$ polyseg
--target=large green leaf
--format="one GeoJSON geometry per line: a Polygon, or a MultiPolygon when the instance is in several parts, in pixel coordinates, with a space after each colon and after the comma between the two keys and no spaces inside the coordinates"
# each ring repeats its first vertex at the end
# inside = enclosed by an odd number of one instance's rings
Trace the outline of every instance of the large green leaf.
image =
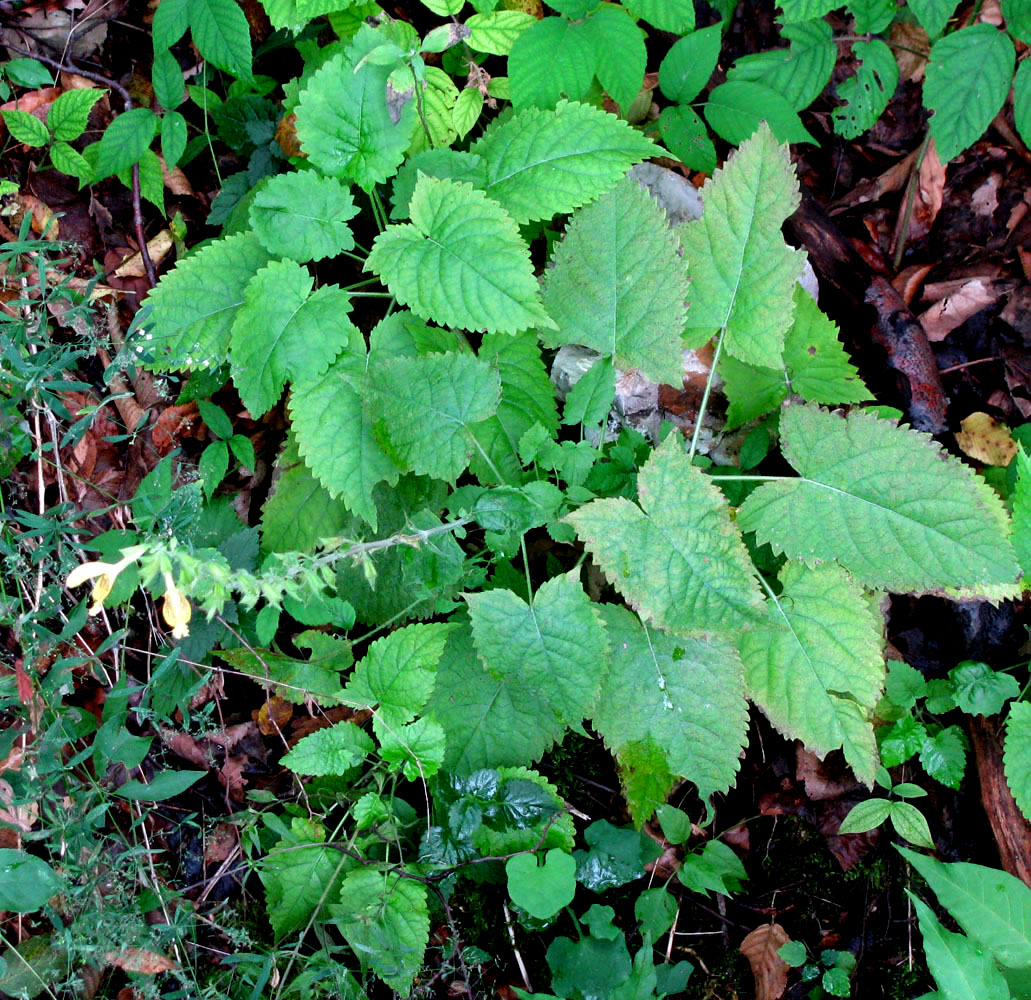
{"type": "Polygon", "coordinates": [[[785,333],[792,324],[794,283],[802,270],[805,252],[787,249],[781,233],[781,225],[799,203],[798,183],[786,147],[779,146],[767,126],[763,125],[704,186],[702,193],[705,209],[703,216],[680,229],[691,284],[687,328],[688,346],[700,346],[721,329],[726,329],[724,347],[729,354],[749,363],[779,369],[785,333]]]}
{"type": "Polygon", "coordinates": [[[792,23],[811,20],[823,16],[838,7],[842,6],[840,0],[778,0],[777,6],[781,8],[781,20],[785,23],[792,23]]]}
{"type": "Polygon", "coordinates": [[[946,24],[958,5],[958,0],[908,0],[908,6],[931,39],[937,38],[942,32],[946,24]]]}
{"type": "Polygon", "coordinates": [[[665,96],[681,105],[685,105],[694,99],[709,81],[718,60],[722,42],[722,23],[687,34],[672,45],[659,66],[659,86],[665,96]]]}
{"type": "Polygon", "coordinates": [[[1017,479],[1012,493],[1013,541],[1018,561],[1025,577],[1031,575],[1031,459],[1021,445],[1014,459],[1017,471],[1017,479]]]}
{"type": "Polygon", "coordinates": [[[341,888],[339,905],[330,906],[330,911],[351,948],[388,986],[405,997],[409,994],[415,976],[422,966],[430,929],[425,885],[395,872],[382,872],[367,868],[347,874],[341,888]]]}
{"type": "Polygon", "coordinates": [[[301,265],[289,260],[271,262],[253,277],[244,292],[244,302],[237,312],[233,323],[230,350],[234,382],[243,402],[254,418],[260,417],[278,401],[288,380],[315,379],[323,375],[337,354],[351,342],[357,331],[348,316],[351,306],[349,294],[334,285],[324,285],[313,293],[313,277],[301,265]]]}
{"type": "Polygon", "coordinates": [[[1024,58],[1018,65],[1013,84],[1014,123],[1019,134],[1026,146],[1031,140],[1031,62],[1024,58]]]}
{"type": "Polygon", "coordinates": [[[482,361],[470,355],[453,353],[414,358],[399,358],[379,364],[371,373],[374,392],[371,402],[375,414],[381,422],[377,427],[391,455],[412,471],[452,482],[466,469],[477,444],[471,429],[497,412],[501,388],[498,373],[482,361]]]}
{"type": "Polygon", "coordinates": [[[566,517],[612,584],[645,619],[676,632],[704,632],[712,630],[735,630],[756,617],[761,607],[758,586],[738,531],[731,522],[724,497],[701,470],[691,464],[678,435],[671,435],[654,453],[638,475],[639,507],[624,498],[595,499],[566,517]]]}
{"type": "Polygon", "coordinates": [[[468,184],[421,176],[410,203],[411,223],[391,225],[377,237],[364,268],[380,275],[397,299],[419,315],[455,328],[513,333],[536,325],[549,327],[553,325],[540,304],[539,292],[527,248],[513,220],[498,204],[468,184]]]}
{"type": "Polygon", "coordinates": [[[508,56],[519,35],[538,22],[532,15],[520,10],[497,10],[484,13],[478,13],[468,18],[465,23],[471,33],[467,43],[476,51],[496,55],[508,56]]]}
{"type": "Polygon", "coordinates": [[[663,754],[666,767],[674,776],[694,782],[702,799],[730,789],[739,766],[739,755],[746,741],[748,714],[740,659],[731,643],[723,639],[680,639],[663,632],[643,628],[635,616],[624,608],[606,605],[602,611],[610,643],[609,666],[591,723],[619,758],[635,758],[634,748],[649,741],[663,754]]]}
{"type": "Polygon", "coordinates": [[[641,90],[647,61],[644,35],[624,9],[613,6],[603,6],[586,19],[584,27],[596,54],[595,74],[605,91],[625,113],[641,90]]]}
{"type": "Polygon", "coordinates": [[[816,139],[808,132],[790,102],[775,90],[762,84],[735,79],[713,89],[704,108],[705,117],[712,129],[728,142],[739,144],[752,135],[761,123],[765,123],[781,143],[817,143],[816,139]]]}
{"type": "Polygon", "coordinates": [[[469,150],[482,157],[485,165],[487,194],[498,202],[519,224],[571,211],[591,201],[613,186],[632,165],[656,153],[658,147],[622,121],[589,105],[560,101],[554,111],[528,109],[492,126],[469,150]]]}
{"type": "Polygon", "coordinates": [[[898,67],[893,51],[880,39],[874,39],[868,42],[856,42],[852,51],[860,62],[856,75],[843,82],[838,88],[836,95],[846,103],[832,111],[835,132],[848,140],[857,138],[874,125],[887,106],[897,87],[899,75],[898,67]]]}
{"type": "Polygon", "coordinates": [[[521,32],[512,45],[508,58],[508,68],[513,106],[518,112],[533,107],[550,110],[564,97],[575,101],[586,97],[593,80],[597,63],[597,53],[582,21],[572,22],[562,17],[545,17],[521,32]]]}
{"type": "Polygon", "coordinates": [[[372,738],[354,722],[346,721],[316,731],[298,741],[290,751],[281,758],[282,765],[299,774],[316,776],[343,775],[362,763],[375,748],[372,738]]]}
{"type": "Polygon", "coordinates": [[[100,180],[127,169],[140,162],[152,142],[159,120],[149,108],[134,108],[118,115],[107,127],[97,145],[97,154],[94,169],[94,180],[100,180]]]}
{"type": "Polygon", "coordinates": [[[179,261],[173,270],[163,276],[146,301],[153,306],[154,326],[146,338],[150,343],[139,345],[155,352],[155,359],[149,366],[158,369],[216,367],[226,360],[230,344],[232,325],[238,310],[243,305],[245,288],[258,270],[268,263],[269,255],[256,236],[248,232],[219,240],[179,261]]]}
{"type": "Polygon", "coordinates": [[[367,61],[357,68],[364,56],[384,39],[364,25],[356,40],[345,52],[332,57],[313,74],[301,94],[296,112],[296,132],[302,148],[312,164],[325,174],[352,180],[368,191],[395,174],[410,142],[417,119],[414,99],[406,104],[397,123],[393,122],[386,98],[386,89],[390,68],[367,61]]]}
{"type": "Polygon", "coordinates": [[[686,35],[694,30],[695,22],[695,13],[693,0],[626,0],[625,7],[636,17],[641,18],[660,30],[686,35]]]}
{"type": "Polygon", "coordinates": [[[600,199],[576,214],[566,230],[566,235],[554,255],[554,266],[548,271],[544,305],[559,329],[541,334],[546,347],[572,343],[587,346],[607,356],[622,368],[638,368],[650,381],[678,385],[683,377],[681,332],[685,322],[688,281],[678,253],[679,242],[666,223],[665,214],[636,182],[627,177],[600,199]]]}
{"type": "Polygon", "coordinates": [[[883,689],[885,668],[881,647],[882,625],[861,589],[839,567],[829,564],[810,569],[796,563],[787,563],[780,575],[782,593],[768,599],[768,620],[740,635],[739,644],[750,696],[787,738],[798,739],[820,756],[840,747],[857,777],[872,786],[878,763],[870,715],[883,689]]]}
{"type": "Polygon", "coordinates": [[[1012,83],[1015,60],[1014,44],[1004,32],[989,24],[977,23],[945,36],[932,46],[924,86],[924,101],[934,112],[929,126],[941,162],[946,163],[977,141],[1003,106],[1012,83]]]}
{"type": "Polygon", "coordinates": [[[1004,770],[1009,788],[1018,807],[1026,818],[1031,819],[1031,702],[1015,702],[1010,706],[1006,722],[1004,749],[1004,770]]]}
{"type": "Polygon", "coordinates": [[[189,18],[193,40],[202,56],[214,66],[242,79],[250,79],[252,64],[250,29],[243,8],[232,0],[189,0],[189,18]]]}
{"type": "Polygon", "coordinates": [[[964,464],[946,456],[930,437],[862,412],[852,412],[847,418],[812,406],[791,406],[781,416],[782,452],[801,477],[763,484],[746,499],[737,521],[743,531],[755,531],[760,543],[770,541],[775,551],[812,563],[835,560],[867,587],[897,591],[925,592],[948,587],[974,588],[1013,583],[1019,574],[1010,541],[1008,520],[999,497],[964,464]]]}

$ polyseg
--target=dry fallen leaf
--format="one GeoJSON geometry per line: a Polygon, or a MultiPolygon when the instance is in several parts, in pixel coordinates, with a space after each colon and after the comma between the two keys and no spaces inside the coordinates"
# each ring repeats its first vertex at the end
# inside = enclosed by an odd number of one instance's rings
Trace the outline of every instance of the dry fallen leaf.
{"type": "Polygon", "coordinates": [[[1006,284],[979,277],[963,282],[957,291],[942,298],[921,314],[919,318],[929,341],[936,342],[944,340],[948,334],[974,315],[997,300],[1010,286],[1006,284]]]}
{"type": "Polygon", "coordinates": [[[983,412],[974,412],[961,421],[961,430],[955,434],[956,441],[963,452],[973,459],[988,465],[1007,466],[1016,454],[1017,445],[1008,428],[998,422],[988,414],[983,412]]]}
{"type": "Polygon", "coordinates": [[[176,964],[161,954],[141,948],[129,947],[120,952],[107,952],[104,957],[106,963],[131,973],[151,975],[171,971],[176,968],[176,964]]]}
{"type": "Polygon", "coordinates": [[[740,950],[748,961],[756,983],[755,1000],[778,1000],[786,990],[789,967],[777,953],[779,948],[791,940],[786,932],[778,923],[761,925],[749,933],[742,942],[740,950]]]}

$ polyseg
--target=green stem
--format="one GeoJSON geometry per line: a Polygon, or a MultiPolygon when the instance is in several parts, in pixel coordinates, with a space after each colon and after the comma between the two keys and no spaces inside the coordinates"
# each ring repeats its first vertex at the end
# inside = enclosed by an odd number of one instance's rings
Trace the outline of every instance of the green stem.
{"type": "Polygon", "coordinates": [[[726,331],[725,323],[717,335],[716,344],[710,369],[696,419],[695,426],[689,450],[689,458],[692,462],[696,454],[699,437],[716,373],[726,331]]]}

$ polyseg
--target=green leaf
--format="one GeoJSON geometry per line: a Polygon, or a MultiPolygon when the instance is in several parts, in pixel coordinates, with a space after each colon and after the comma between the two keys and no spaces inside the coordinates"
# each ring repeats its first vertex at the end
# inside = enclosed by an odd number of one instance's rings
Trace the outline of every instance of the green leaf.
{"type": "Polygon", "coordinates": [[[1031,63],[1026,58],[1018,64],[1017,70],[1013,83],[1013,102],[1014,122],[1018,133],[1026,144],[1031,142],[1031,63]]]}
{"type": "Polygon", "coordinates": [[[694,31],[695,23],[695,13],[693,0],[626,0],[625,6],[634,17],[643,19],[659,30],[684,35],[694,31]]]}
{"type": "Polygon", "coordinates": [[[853,52],[860,64],[855,76],[848,79],[838,87],[837,96],[846,103],[832,111],[835,133],[847,139],[856,139],[874,125],[889,103],[898,84],[899,71],[893,52],[882,40],[875,39],[868,42],[858,42],[853,45],[853,52]]]}
{"type": "Polygon", "coordinates": [[[299,263],[331,257],[354,247],[353,235],[347,221],[359,213],[350,192],[338,179],[323,177],[311,170],[274,176],[258,191],[248,211],[251,226],[270,254],[291,258],[299,263]]]}
{"type": "Polygon", "coordinates": [[[933,850],[935,845],[926,820],[922,813],[910,803],[902,801],[896,801],[891,803],[889,816],[896,832],[906,840],[915,845],[933,850]]]}
{"type": "Polygon", "coordinates": [[[678,910],[678,904],[676,898],[662,886],[657,888],[647,889],[640,893],[635,901],[634,910],[635,916],[639,923],[642,934],[649,935],[654,939],[661,937],[672,925],[678,910]]]}
{"type": "Polygon", "coordinates": [[[29,913],[41,908],[50,898],[65,889],[65,883],[46,862],[24,851],[8,848],[0,848],[0,870],[3,874],[0,884],[0,909],[17,913],[29,913]]]}
{"type": "Polygon", "coordinates": [[[355,42],[344,52],[329,59],[310,78],[300,96],[296,112],[296,130],[301,146],[313,165],[325,174],[353,181],[367,191],[394,175],[408,147],[417,119],[414,99],[406,104],[397,123],[393,121],[386,100],[386,85],[390,69],[365,62],[356,72],[356,66],[369,49],[379,42],[379,36],[365,25],[355,42]]]}
{"type": "Polygon", "coordinates": [[[248,22],[243,10],[234,0],[188,0],[189,18],[194,43],[203,57],[213,65],[238,78],[246,80],[251,77],[252,55],[248,22]]]}
{"type": "Polygon", "coordinates": [[[23,111],[14,110],[0,112],[12,138],[25,145],[36,148],[45,146],[50,140],[50,133],[46,125],[34,115],[23,111]]]}
{"type": "Polygon", "coordinates": [[[926,32],[930,39],[935,39],[942,34],[946,24],[953,14],[958,4],[958,0],[908,0],[908,6],[926,32]]]}
{"type": "Polygon", "coordinates": [[[432,692],[436,676],[436,666],[441,656],[449,634],[455,627],[449,624],[411,624],[375,641],[349,678],[344,693],[345,704],[363,708],[379,706],[376,720],[385,728],[398,728],[409,722],[422,712],[432,692]]]}
{"type": "Polygon", "coordinates": [[[152,37],[154,53],[169,49],[181,39],[189,27],[190,0],[162,0],[154,14],[152,37]]]}
{"type": "Polygon", "coordinates": [[[140,162],[155,136],[158,119],[148,108],[134,108],[119,115],[109,124],[99,142],[95,170],[95,179],[100,180],[127,169],[140,162]]]}
{"type": "Polygon", "coordinates": [[[333,775],[342,775],[361,764],[375,748],[373,741],[355,722],[345,721],[317,731],[297,742],[291,750],[282,757],[281,764],[298,774],[318,776],[333,775]]]}
{"type": "Polygon", "coordinates": [[[689,168],[711,175],[716,168],[717,159],[714,144],[708,136],[708,131],[703,121],[691,108],[683,106],[665,108],[660,112],[658,123],[662,139],[668,149],[689,168]]]}
{"type": "Polygon", "coordinates": [[[134,779],[128,781],[117,789],[114,794],[133,801],[163,801],[181,794],[206,775],[207,771],[182,770],[184,771],[164,771],[158,774],[149,782],[144,782],[134,779]]]}
{"type": "Polygon", "coordinates": [[[848,9],[853,17],[856,34],[874,34],[884,31],[890,27],[898,12],[896,0],[849,0],[848,9]]]}
{"type": "Polygon", "coordinates": [[[1015,702],[1010,707],[1006,720],[1004,746],[1004,770],[1009,788],[1018,807],[1026,818],[1031,819],[1031,702],[1015,702]]]}
{"type": "Polygon", "coordinates": [[[511,899],[537,919],[546,920],[558,913],[565,906],[572,902],[576,887],[576,862],[570,853],[557,849],[551,849],[544,856],[542,866],[538,866],[535,854],[520,854],[508,859],[505,866],[508,890],[511,899]]]}
{"type": "Polygon", "coordinates": [[[1002,0],[1002,11],[1006,21],[1006,28],[1011,36],[1020,40],[1027,44],[1031,42],[1031,10],[1020,0],[1002,0]]]}
{"type": "Polygon", "coordinates": [[[1015,457],[1017,477],[1014,489],[1011,497],[1013,517],[1013,541],[1018,561],[1024,576],[1031,575],[1031,459],[1021,445],[1015,457]]]}
{"type": "Polygon", "coordinates": [[[629,812],[637,827],[641,827],[665,801],[673,788],[676,778],[669,768],[663,748],[659,747],[650,737],[643,740],[633,741],[614,751],[619,772],[620,782],[629,812]]]}
{"type": "Polygon", "coordinates": [[[697,96],[708,82],[716,66],[722,44],[722,22],[713,26],[692,32],[675,42],[661,62],[659,69],[659,86],[663,94],[672,101],[679,104],[687,104],[697,96]]]}
{"type": "MultiPolygon", "coordinates": [[[[618,756],[622,749],[649,738],[661,751],[671,775],[694,782],[702,799],[730,789],[739,766],[739,755],[746,741],[748,714],[740,660],[732,644],[723,638],[679,639],[661,631],[644,629],[630,611],[607,604],[602,610],[610,643],[609,666],[591,723],[618,756]]],[[[649,817],[637,814],[634,818],[641,822],[649,817]]]]}
{"type": "Polygon", "coordinates": [[[463,139],[470,132],[479,119],[484,103],[484,94],[477,88],[465,88],[460,93],[452,110],[452,122],[458,137],[463,139]]]}
{"type": "Polygon", "coordinates": [[[992,960],[992,956],[968,938],[948,931],[940,924],[931,909],[911,892],[907,891],[917,912],[927,965],[942,993],[949,1000],[1009,1000],[1010,994],[1006,981],[992,960]]]}
{"type": "Polygon", "coordinates": [[[656,817],[659,822],[663,835],[671,844],[676,845],[684,844],[689,840],[692,833],[692,824],[689,816],[682,810],[671,805],[664,803],[656,809],[656,817]]]}
{"type": "Polygon", "coordinates": [[[50,153],[51,161],[54,167],[61,172],[74,177],[82,183],[87,183],[92,178],[93,170],[90,164],[80,153],[67,143],[56,142],[51,146],[50,153]]]}
{"type": "Polygon", "coordinates": [[[229,464],[229,457],[228,446],[225,441],[212,441],[205,449],[200,458],[198,465],[202,487],[209,501],[215,490],[227,473],[229,464]]]}
{"type": "Polygon", "coordinates": [[[927,683],[922,673],[915,668],[900,660],[889,660],[885,687],[887,697],[896,705],[902,708],[909,709],[913,708],[918,698],[925,697],[927,693],[927,683]]]}
{"type": "Polygon", "coordinates": [[[887,768],[894,767],[904,762],[920,751],[926,741],[928,735],[924,725],[908,714],[898,721],[885,732],[879,729],[878,733],[881,762],[887,768]]]}
{"type": "Polygon", "coordinates": [[[979,139],[1004,104],[1013,79],[1015,52],[1013,43],[1004,32],[989,24],[979,23],[961,29],[942,38],[932,46],[924,86],[924,102],[934,113],[929,124],[941,163],[947,163],[979,139]]]}
{"type": "Polygon", "coordinates": [[[89,115],[92,108],[108,91],[99,89],[86,88],[66,91],[52,104],[47,116],[47,125],[56,141],[71,142],[80,137],[87,127],[89,115]]]}
{"type": "Polygon", "coordinates": [[[493,55],[507,56],[520,35],[532,25],[537,24],[537,19],[522,10],[497,10],[471,16],[465,23],[471,34],[467,41],[471,49],[493,55]]]}
{"type": "Polygon", "coordinates": [[[329,908],[350,948],[389,986],[404,996],[408,995],[416,974],[422,966],[430,929],[425,885],[392,872],[381,872],[368,869],[347,873],[340,892],[340,904],[329,908]]]}
{"type": "Polygon", "coordinates": [[[687,633],[741,627],[742,616],[753,621],[762,605],[752,567],[736,528],[732,525],[723,496],[702,471],[690,463],[678,435],[671,435],[653,454],[638,476],[639,507],[623,497],[594,500],[563,519],[571,524],[611,583],[642,615],[658,626],[687,633]]]}
{"type": "Polygon", "coordinates": [[[608,643],[597,606],[590,602],[579,583],[579,571],[554,577],[542,584],[529,605],[510,590],[496,589],[476,594],[466,594],[476,650],[489,674],[537,692],[537,709],[540,714],[550,714],[565,724],[577,727],[594,706],[607,662],[608,643]]]}
{"type": "Polygon", "coordinates": [[[545,17],[522,31],[512,45],[508,59],[508,67],[512,103],[517,112],[533,107],[550,110],[564,97],[576,102],[587,95],[595,74],[598,58],[594,43],[582,21],[573,22],[559,17],[545,17]]]}
{"type": "Polygon", "coordinates": [[[948,673],[953,683],[959,708],[967,714],[989,716],[1000,712],[1007,701],[1018,696],[1020,692],[1020,685],[1012,675],[996,671],[986,663],[973,661],[964,661],[948,673]]]}
{"type": "Polygon", "coordinates": [[[161,140],[162,154],[169,168],[176,166],[185,151],[187,143],[187,126],[184,118],[179,112],[169,111],[163,117],[161,123],[161,140]]]}
{"type": "Polygon", "coordinates": [[[921,764],[930,776],[943,784],[954,789],[959,788],[966,765],[966,739],[959,727],[952,725],[933,736],[926,737],[919,755],[921,764]]]}
{"type": "Polygon", "coordinates": [[[50,71],[40,62],[33,58],[15,58],[6,61],[3,66],[3,73],[14,84],[21,87],[35,89],[54,85],[54,78],[50,71]]]}
{"type": "Polygon", "coordinates": [[[245,405],[255,418],[264,414],[278,401],[288,379],[313,380],[322,376],[338,353],[351,342],[357,332],[347,315],[351,308],[349,295],[335,285],[325,285],[312,293],[313,279],[306,269],[292,261],[273,261],[256,273],[244,291],[244,304],[236,312],[230,346],[234,382],[245,405]]]}
{"type": "Polygon", "coordinates": [[[884,664],[881,649],[883,625],[862,591],[840,568],[829,564],[810,569],[789,562],[781,572],[782,594],[768,599],[768,621],[742,634],[739,641],[749,695],[786,737],[801,739],[807,748],[821,756],[840,747],[856,775],[869,786],[877,769],[875,742],[869,718],[884,686],[884,664]]]}
{"type": "Polygon", "coordinates": [[[553,267],[548,271],[543,305],[557,325],[556,331],[541,333],[546,347],[577,344],[592,348],[610,359],[620,368],[637,368],[654,383],[679,384],[683,371],[681,331],[684,327],[688,292],[687,275],[678,254],[679,242],[666,223],[665,214],[644,189],[631,178],[626,178],[595,203],[579,211],[567,227],[563,241],[555,251],[553,267]]]}
{"type": "Polygon", "coordinates": [[[385,362],[373,369],[371,375],[374,393],[370,402],[378,421],[377,430],[386,441],[389,453],[410,470],[452,482],[465,470],[475,449],[471,428],[496,412],[500,394],[500,382],[497,372],[478,359],[466,354],[443,354],[417,358],[401,358],[385,362]],[[410,419],[416,411],[421,413],[421,419],[410,419]]]}
{"type": "Polygon", "coordinates": [[[780,369],[785,334],[792,323],[794,283],[801,272],[805,252],[787,249],[779,228],[799,203],[798,185],[786,148],[778,145],[767,125],[761,125],[756,135],[745,143],[703,187],[704,215],[680,229],[688,272],[691,277],[691,301],[687,321],[687,346],[700,346],[722,328],[726,329],[724,347],[729,354],[754,365],[780,369]]]}
{"type": "Polygon", "coordinates": [[[871,798],[860,803],[853,807],[840,825],[838,835],[860,834],[877,828],[887,819],[891,812],[892,802],[885,798],[871,798]]]}
{"type": "Polygon", "coordinates": [[[588,105],[560,101],[553,112],[530,108],[492,126],[469,150],[483,158],[486,176],[485,191],[520,224],[571,211],[591,201],[612,187],[632,165],[656,153],[655,145],[618,118],[588,105]]]}
{"type": "Polygon", "coordinates": [[[390,226],[376,238],[364,268],[380,275],[397,299],[421,316],[453,327],[513,333],[536,325],[546,327],[553,325],[540,304],[538,286],[526,247],[513,220],[500,206],[467,184],[424,177],[419,180],[410,204],[412,223],[390,226]]]}
{"type": "Polygon", "coordinates": [[[1004,871],[968,863],[946,864],[900,846],[899,851],[926,880],[940,902],[966,933],[991,953],[1002,966],[1013,969],[1031,967],[1031,890],[1020,880],[1004,871]]]}
{"type": "Polygon", "coordinates": [[[566,725],[551,712],[542,713],[537,703],[539,693],[536,688],[521,683],[518,675],[499,677],[488,672],[477,658],[470,629],[463,628],[451,635],[438,667],[437,681],[428,712],[445,728],[448,744],[445,764],[450,769],[465,775],[480,768],[531,763],[562,737],[566,725]]]}
{"type": "Polygon", "coordinates": [[[701,853],[688,854],[684,859],[678,875],[680,882],[692,891],[707,895],[710,890],[728,896],[741,890],[741,882],[747,879],[747,874],[740,860],[730,847],[718,840],[710,840],[705,845],[701,853]]]}
{"type": "Polygon", "coordinates": [[[151,74],[152,83],[156,99],[166,109],[170,111],[178,107],[186,98],[186,87],[182,70],[177,60],[168,49],[157,51],[154,57],[151,74]]]}
{"type": "Polygon", "coordinates": [[[751,82],[733,81],[719,85],[711,92],[703,110],[707,121],[716,133],[732,144],[742,144],[764,121],[780,143],[808,143],[818,144],[816,139],[807,131],[793,107],[781,94],[767,86],[751,82]]]}
{"type": "MultiPolygon", "coordinates": [[[[419,126],[414,132],[409,151],[418,151],[436,147],[445,148],[455,141],[457,135],[452,118],[452,109],[459,96],[459,90],[450,77],[436,66],[426,66],[424,72],[422,102],[422,115],[419,126]]],[[[408,70],[401,70],[407,83],[410,76],[408,70]]],[[[451,26],[443,25],[443,29],[449,32],[451,26]]]]}
{"type": "Polygon", "coordinates": [[[446,754],[446,734],[441,725],[432,719],[421,718],[396,729],[389,729],[374,719],[374,727],[380,740],[380,754],[384,762],[390,767],[401,772],[405,779],[411,781],[424,781],[436,774],[442,765],[446,754]]]}
{"type": "Polygon", "coordinates": [[[641,90],[647,61],[644,35],[627,12],[620,8],[603,6],[584,21],[584,27],[595,53],[595,74],[602,86],[612,99],[625,113],[641,90]]]}
{"type": "Polygon", "coordinates": [[[840,0],[778,0],[777,6],[781,8],[782,12],[780,20],[786,24],[809,20],[822,17],[831,11],[842,5],[840,0]]]}
{"type": "Polygon", "coordinates": [[[781,94],[796,112],[807,108],[820,94],[830,79],[837,57],[831,26],[823,18],[785,26],[781,34],[792,43],[789,50],[780,48],[738,58],[727,74],[727,80],[758,83],[781,94]]]}
{"type": "Polygon", "coordinates": [[[562,423],[568,425],[582,424],[587,427],[598,427],[608,417],[615,395],[617,373],[611,362],[606,359],[599,359],[581,377],[567,395],[564,404],[562,423]]]}
{"type": "Polygon", "coordinates": [[[769,541],[777,552],[810,562],[836,560],[865,586],[897,592],[1009,584],[1018,576],[1005,512],[996,494],[959,461],[945,456],[931,437],[854,410],[847,418],[809,406],[791,406],[781,414],[782,452],[801,478],[763,484],[746,499],[737,519],[742,531],[755,531],[760,544],[769,541]]]}

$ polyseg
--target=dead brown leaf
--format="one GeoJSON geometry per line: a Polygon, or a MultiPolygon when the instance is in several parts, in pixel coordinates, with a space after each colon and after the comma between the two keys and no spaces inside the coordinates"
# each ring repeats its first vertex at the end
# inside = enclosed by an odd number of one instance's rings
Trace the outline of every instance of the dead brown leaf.
{"type": "Polygon", "coordinates": [[[260,732],[264,735],[272,735],[282,730],[291,720],[293,713],[293,705],[278,696],[270,696],[262,705],[256,714],[256,719],[260,732]]]}
{"type": "Polygon", "coordinates": [[[916,23],[894,23],[891,29],[890,37],[893,44],[899,47],[894,50],[901,76],[905,81],[920,82],[923,78],[928,60],[930,44],[926,31],[916,23]]]}
{"type": "MultiPolygon", "coordinates": [[[[948,334],[979,312],[996,301],[1006,291],[1012,289],[1012,283],[976,277],[965,281],[951,294],[946,294],[920,315],[919,319],[929,341],[936,342],[944,340],[948,334]]],[[[925,296],[932,294],[931,289],[935,286],[929,286],[925,291],[925,296]]]]}
{"type": "Polygon", "coordinates": [[[756,1000],[778,1000],[786,990],[789,967],[777,953],[779,948],[791,940],[785,930],[779,924],[773,923],[757,927],[744,938],[740,947],[741,952],[749,962],[756,985],[755,996],[756,1000]]]}
{"type": "Polygon", "coordinates": [[[231,823],[219,823],[204,840],[204,859],[206,864],[220,864],[233,853],[239,841],[238,827],[231,823]]]}
{"type": "Polygon", "coordinates": [[[799,744],[796,751],[796,779],[804,784],[807,796],[814,801],[823,801],[838,798],[844,794],[855,791],[860,785],[848,767],[842,767],[836,771],[828,764],[799,744]]]}
{"type": "MultiPolygon", "coordinates": [[[[173,243],[171,235],[168,229],[163,229],[147,243],[147,249],[152,262],[156,268],[164,259],[172,247],[173,243]]],[[[145,276],[146,272],[141,253],[137,252],[130,256],[114,270],[114,276],[120,278],[145,276]]]]}
{"type": "Polygon", "coordinates": [[[129,947],[120,952],[107,952],[104,957],[106,963],[128,972],[140,974],[151,975],[172,971],[177,968],[176,964],[161,954],[138,947],[129,947]]]}
{"type": "Polygon", "coordinates": [[[961,430],[955,434],[956,442],[963,452],[975,460],[988,465],[1005,466],[1013,459],[1017,451],[1017,445],[1008,428],[998,422],[988,414],[983,412],[974,412],[961,421],[961,430]]]}

